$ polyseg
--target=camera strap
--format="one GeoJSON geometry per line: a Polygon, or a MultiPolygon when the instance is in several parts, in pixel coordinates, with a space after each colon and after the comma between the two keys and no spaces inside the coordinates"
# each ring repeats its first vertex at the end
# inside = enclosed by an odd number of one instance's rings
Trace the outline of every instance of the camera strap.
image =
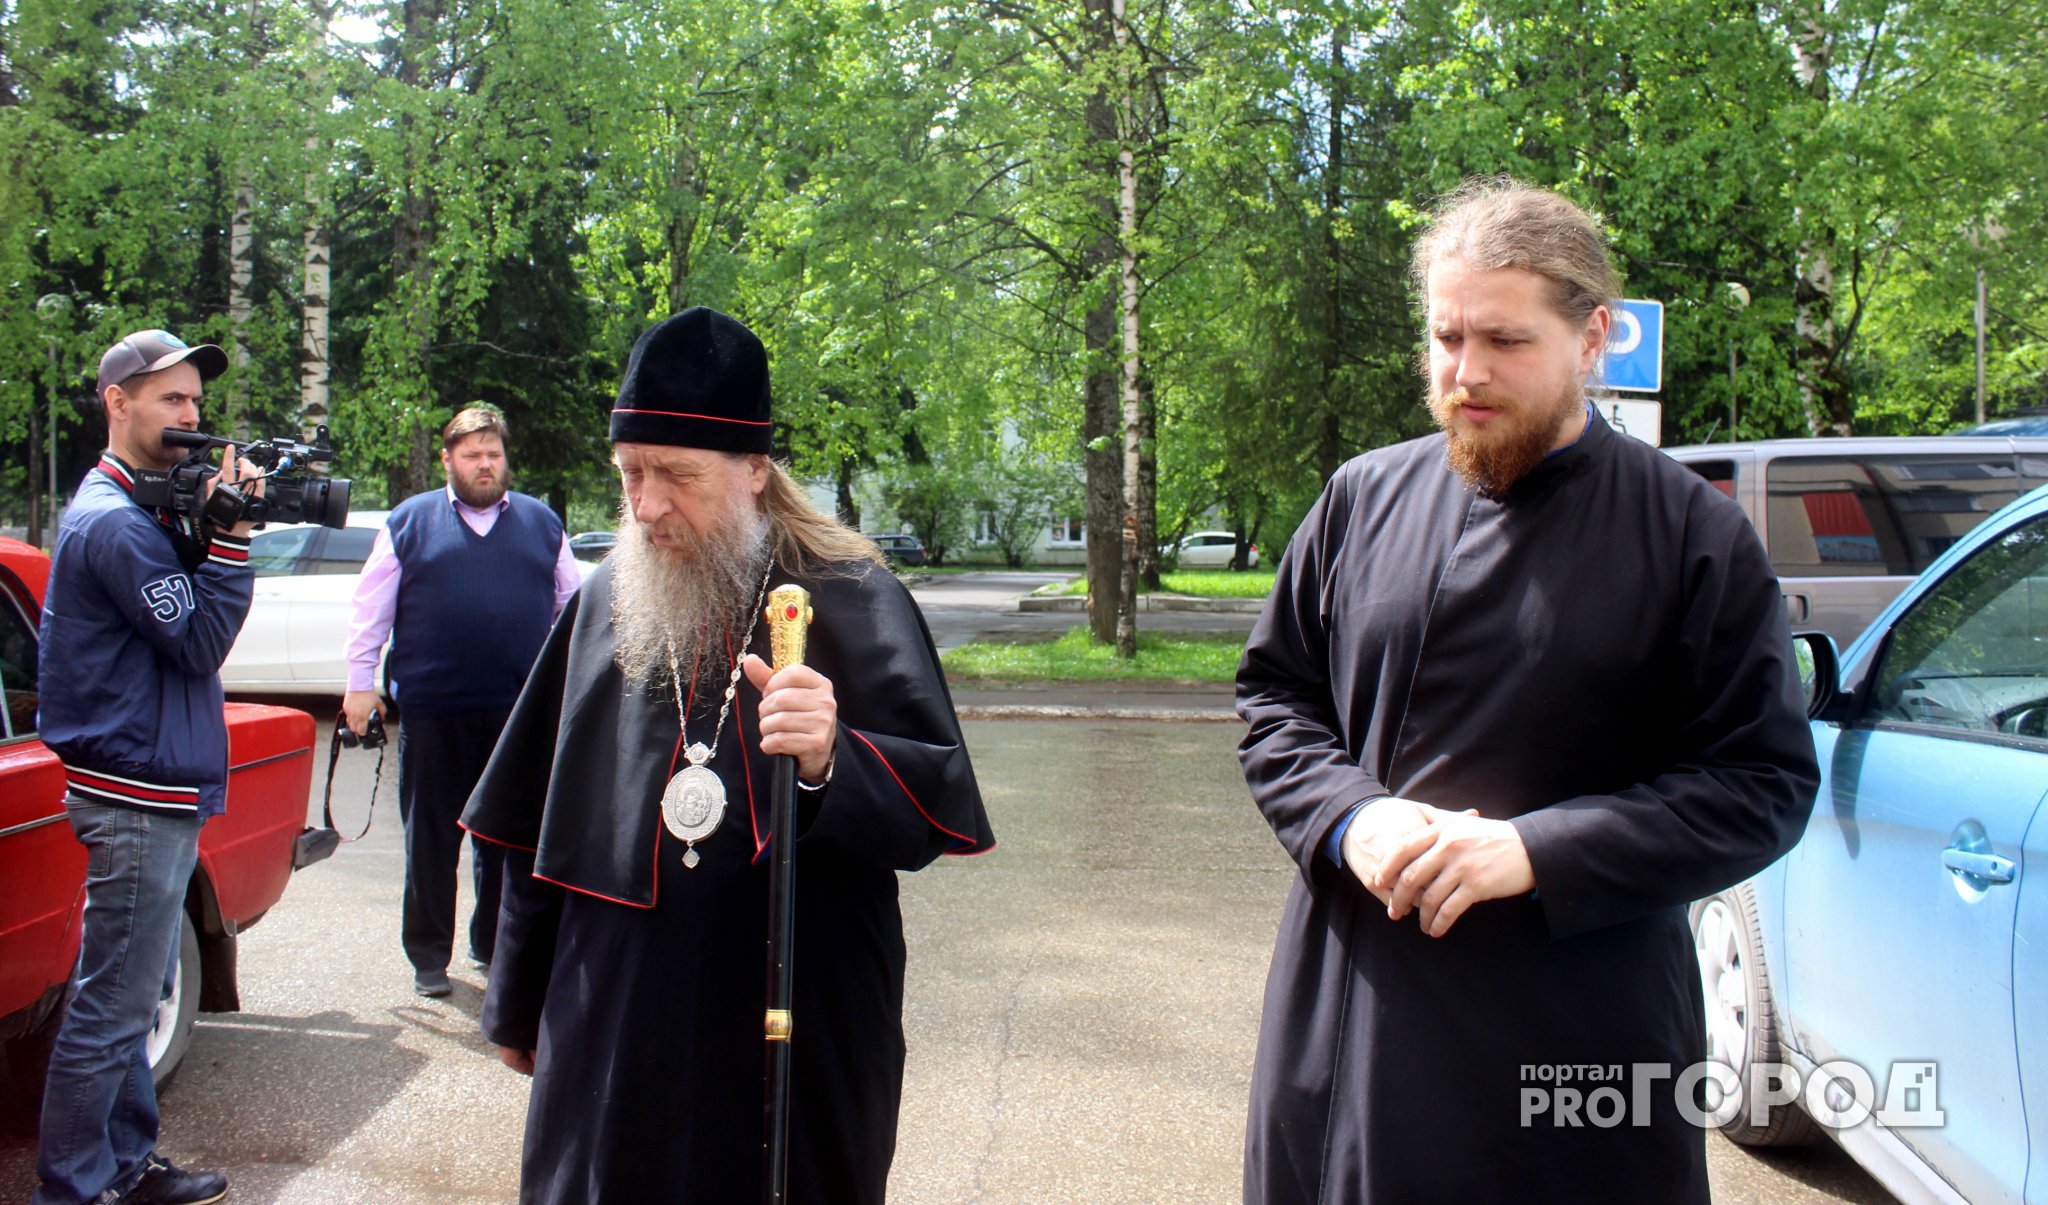
{"type": "MultiPolygon", "coordinates": [[[[330,829],[336,829],[331,808],[331,804],[336,758],[343,745],[343,733],[347,731],[345,714],[337,714],[331,739],[323,806],[323,824],[330,829]]],[[[374,806],[381,784],[381,774],[388,743],[378,747],[378,759],[373,779],[373,786],[363,828],[355,837],[342,837],[342,843],[350,843],[359,840],[369,831],[374,814],[374,806]]]]}

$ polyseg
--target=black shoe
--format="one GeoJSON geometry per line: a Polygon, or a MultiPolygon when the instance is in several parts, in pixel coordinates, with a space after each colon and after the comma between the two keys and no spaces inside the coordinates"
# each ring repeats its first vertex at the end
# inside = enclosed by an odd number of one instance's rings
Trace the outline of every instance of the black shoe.
{"type": "Polygon", "coordinates": [[[416,972],[414,990],[418,996],[433,998],[446,997],[452,993],[452,986],[445,970],[421,970],[416,972]]]}
{"type": "Polygon", "coordinates": [[[226,1196],[228,1184],[225,1176],[217,1172],[190,1172],[181,1170],[160,1156],[153,1154],[146,1159],[145,1169],[136,1185],[120,1198],[120,1205],[205,1205],[222,1200],[226,1196]]]}
{"type": "Polygon", "coordinates": [[[492,961],[491,957],[472,948],[468,954],[468,959],[475,967],[487,971],[492,961]]]}

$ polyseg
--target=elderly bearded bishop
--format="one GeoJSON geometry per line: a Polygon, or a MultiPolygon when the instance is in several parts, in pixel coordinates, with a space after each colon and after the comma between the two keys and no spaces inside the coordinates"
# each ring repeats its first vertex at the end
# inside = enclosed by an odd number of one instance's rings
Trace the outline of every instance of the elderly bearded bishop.
{"type": "Polygon", "coordinates": [[[793,837],[798,867],[789,1200],[824,1205],[882,1201],[894,1144],[905,1052],[901,1020],[906,955],[895,878],[945,855],[985,852],[994,843],[937,657],[917,607],[865,540],[820,513],[769,457],[770,399],[766,351],[745,325],[697,307],[657,324],[636,343],[610,424],[627,500],[617,548],[558,619],[463,817],[466,828],[507,848],[502,924],[481,1023],[508,1063],[533,1075],[519,1198],[525,1205],[728,1204],[761,1199],[770,843],[793,837]],[[787,582],[809,589],[814,603],[806,665],[769,673],[763,590],[787,582]],[[770,759],[780,753],[798,759],[797,832],[771,832],[770,759]]]}

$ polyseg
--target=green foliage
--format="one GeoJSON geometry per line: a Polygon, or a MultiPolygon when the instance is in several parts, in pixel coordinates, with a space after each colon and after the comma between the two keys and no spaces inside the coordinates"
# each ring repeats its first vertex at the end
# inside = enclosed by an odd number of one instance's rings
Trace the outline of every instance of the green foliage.
{"type": "Polygon", "coordinates": [[[13,0],[0,15],[0,516],[20,521],[30,414],[57,413],[60,486],[73,486],[101,438],[83,382],[114,337],[147,324],[244,348],[248,361],[209,389],[207,424],[279,432],[299,423],[304,241],[314,231],[332,249],[332,425],[365,499],[431,486],[434,429],[460,405],[485,399],[507,412],[520,486],[599,521],[612,507],[605,412],[634,337],[690,303],[719,306],[759,330],[773,356],[782,453],[851,500],[886,482],[936,554],[957,548],[983,502],[1001,553],[1017,564],[1050,513],[1079,513],[1085,388],[1119,369],[1106,313],[1119,245],[1112,192],[1120,88],[1138,168],[1143,387],[1153,414],[1158,542],[1216,520],[1275,552],[1343,458],[1430,430],[1411,365],[1419,343],[1406,249],[1433,196],[1469,175],[1509,171],[1597,206],[1612,226],[1633,295],[1667,304],[1665,443],[1727,437],[1731,400],[1744,438],[1804,434],[1845,405],[1858,433],[1944,432],[1973,414],[1976,272],[1990,282],[1986,387],[1991,413],[2048,401],[2048,68],[2040,37],[2046,0],[1865,0],[1758,7],[1725,0],[1426,0],[1395,7],[1326,0],[1288,8],[1207,0],[1129,0],[1133,45],[1120,51],[1088,4],[834,0],[381,0],[361,10],[379,32],[357,43],[329,34],[318,0],[13,0]],[[246,315],[233,309],[236,214],[248,227],[246,315]],[[1803,284],[1824,257],[1834,291],[1819,304],[1803,284]]]}
{"type": "MultiPolygon", "coordinates": [[[[1162,591],[1201,597],[1263,599],[1272,593],[1276,573],[1270,568],[1244,571],[1187,569],[1163,571],[1161,575],[1162,591]]],[[[1086,595],[1086,580],[1077,580],[1064,586],[1060,593],[1070,595],[1086,595]]]]}
{"type": "Polygon", "coordinates": [[[933,567],[943,566],[948,553],[957,552],[969,538],[976,484],[956,471],[930,464],[904,466],[883,488],[884,498],[896,515],[917,538],[933,567]]]}
{"type": "Polygon", "coordinates": [[[1233,682],[1243,647],[1242,638],[1139,632],[1136,658],[1127,661],[1118,658],[1113,646],[1094,643],[1086,627],[1075,627],[1056,641],[1022,644],[971,642],[944,652],[941,659],[950,682],[1012,682],[1090,680],[1161,680],[1202,682],[1233,682]]]}

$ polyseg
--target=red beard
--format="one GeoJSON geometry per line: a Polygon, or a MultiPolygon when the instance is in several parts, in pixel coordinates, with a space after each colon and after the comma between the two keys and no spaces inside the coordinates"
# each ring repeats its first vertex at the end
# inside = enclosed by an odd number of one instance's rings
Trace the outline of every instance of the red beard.
{"type": "Polygon", "coordinates": [[[1434,395],[1431,401],[1431,415],[1448,436],[1446,458],[1450,467],[1485,497],[1499,497],[1543,461],[1582,398],[1575,385],[1552,398],[1527,403],[1490,394],[1475,394],[1462,387],[1447,395],[1434,395]],[[1469,402],[1499,409],[1499,415],[1481,425],[1462,418],[1458,407],[1469,402]]]}

